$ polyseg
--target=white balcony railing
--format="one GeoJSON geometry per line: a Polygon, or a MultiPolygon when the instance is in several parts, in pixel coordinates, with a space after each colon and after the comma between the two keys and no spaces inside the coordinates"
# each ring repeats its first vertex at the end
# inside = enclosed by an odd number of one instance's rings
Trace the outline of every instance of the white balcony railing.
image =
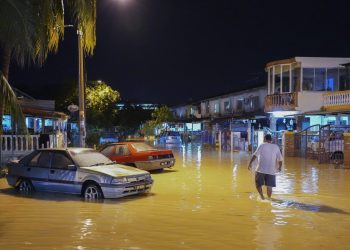
{"type": "Polygon", "coordinates": [[[349,107],[345,107],[350,105],[350,91],[348,90],[346,91],[342,91],[327,93],[323,94],[323,105],[326,110],[335,110],[337,109],[342,110],[343,107],[347,109],[349,107]]]}

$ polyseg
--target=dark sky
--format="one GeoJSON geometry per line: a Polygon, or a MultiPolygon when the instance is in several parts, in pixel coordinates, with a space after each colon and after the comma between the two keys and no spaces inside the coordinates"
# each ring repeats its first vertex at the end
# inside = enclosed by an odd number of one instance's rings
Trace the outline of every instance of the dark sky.
{"type": "MultiPolygon", "coordinates": [[[[87,58],[86,65],[88,80],[104,80],[121,93],[122,98],[137,101],[171,104],[184,103],[204,97],[249,87],[257,84],[256,77],[263,76],[265,64],[269,61],[297,56],[350,57],[350,1],[273,1],[251,0],[236,1],[230,0],[98,0],[97,19],[97,46],[93,57],[87,58]]],[[[50,55],[44,66],[20,69],[13,65],[10,75],[11,84],[22,89],[37,98],[52,99],[56,91],[65,80],[77,78],[77,46],[75,33],[67,28],[64,42],[60,46],[58,54],[50,55]]]]}

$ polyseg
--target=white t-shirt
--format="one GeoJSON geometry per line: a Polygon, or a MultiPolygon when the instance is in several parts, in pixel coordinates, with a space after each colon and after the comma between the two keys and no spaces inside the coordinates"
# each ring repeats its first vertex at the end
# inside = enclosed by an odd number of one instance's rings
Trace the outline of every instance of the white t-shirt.
{"type": "Polygon", "coordinates": [[[253,154],[254,155],[258,158],[258,165],[256,171],[262,173],[274,175],[278,172],[278,167],[277,162],[283,160],[279,147],[275,144],[269,143],[262,143],[253,154]]]}

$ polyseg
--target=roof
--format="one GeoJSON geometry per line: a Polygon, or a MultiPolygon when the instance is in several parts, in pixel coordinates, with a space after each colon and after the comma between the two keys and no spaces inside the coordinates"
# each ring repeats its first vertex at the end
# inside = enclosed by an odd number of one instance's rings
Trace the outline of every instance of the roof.
{"type": "Polygon", "coordinates": [[[38,116],[40,116],[44,118],[55,118],[64,119],[62,120],[68,119],[68,115],[62,112],[53,111],[41,110],[32,108],[22,107],[22,111],[27,115],[38,116]]]}
{"type": "Polygon", "coordinates": [[[266,64],[266,68],[268,68],[275,65],[284,64],[289,64],[298,62],[302,63],[302,66],[305,67],[326,68],[338,67],[344,64],[349,63],[350,63],[350,58],[329,57],[293,57],[293,58],[278,60],[272,61],[266,64]]]}

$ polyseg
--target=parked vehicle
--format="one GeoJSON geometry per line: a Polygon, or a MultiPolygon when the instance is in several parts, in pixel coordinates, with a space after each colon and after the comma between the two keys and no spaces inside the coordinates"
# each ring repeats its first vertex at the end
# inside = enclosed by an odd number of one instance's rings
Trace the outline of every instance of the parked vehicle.
{"type": "Polygon", "coordinates": [[[175,159],[171,150],[159,150],[154,148],[143,142],[132,142],[123,142],[110,144],[103,147],[100,152],[112,160],[118,162],[116,163],[125,164],[141,169],[150,171],[160,169],[169,168],[173,167],[175,163],[175,159]]]}
{"type": "Polygon", "coordinates": [[[169,131],[165,132],[160,135],[159,142],[161,144],[181,144],[182,142],[181,136],[179,132],[173,131],[169,131]]]}
{"type": "Polygon", "coordinates": [[[8,164],[8,168],[7,181],[10,186],[14,187],[23,192],[42,191],[58,192],[75,194],[79,194],[88,199],[115,198],[142,193],[149,192],[152,186],[153,181],[149,173],[145,171],[122,165],[117,164],[95,150],[84,148],[70,148],[66,149],[43,149],[34,151],[20,160],[8,164]]]}

